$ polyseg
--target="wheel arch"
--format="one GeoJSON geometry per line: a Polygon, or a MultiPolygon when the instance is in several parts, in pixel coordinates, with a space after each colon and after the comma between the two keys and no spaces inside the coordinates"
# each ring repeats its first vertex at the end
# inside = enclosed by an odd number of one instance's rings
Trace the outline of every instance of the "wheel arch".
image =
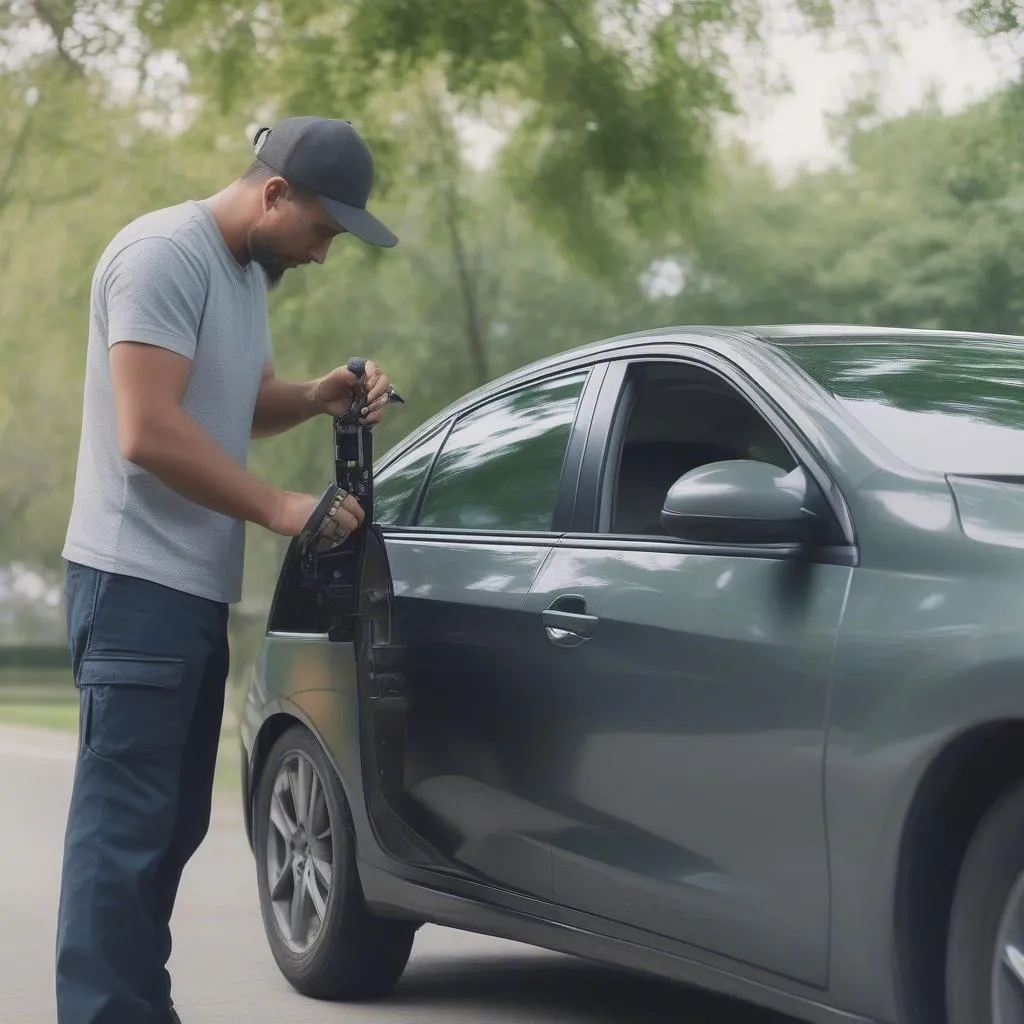
{"type": "Polygon", "coordinates": [[[894,934],[896,983],[901,1016],[909,1024],[942,1024],[945,1020],[946,945],[955,886],[969,842],[987,811],[1013,784],[1024,777],[1024,719],[1005,719],[974,726],[950,739],[935,756],[921,778],[903,825],[897,871],[894,906],[894,934]]]}
{"type": "MultiPolygon", "coordinates": [[[[308,731],[316,741],[330,764],[339,782],[351,815],[353,804],[349,786],[332,753],[329,746],[309,718],[297,706],[285,701],[277,701],[270,707],[254,738],[246,774],[246,790],[244,804],[245,829],[250,850],[254,850],[254,834],[253,821],[256,795],[259,783],[270,752],[277,740],[292,726],[299,725],[308,731]]],[[[350,820],[354,845],[358,845],[359,838],[358,831],[350,820]]]]}

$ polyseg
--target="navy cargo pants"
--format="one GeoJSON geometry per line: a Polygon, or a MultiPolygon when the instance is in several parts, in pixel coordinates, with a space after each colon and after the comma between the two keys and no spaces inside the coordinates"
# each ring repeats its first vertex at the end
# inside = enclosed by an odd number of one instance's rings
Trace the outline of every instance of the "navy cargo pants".
{"type": "Polygon", "coordinates": [[[228,667],[227,606],[135,578],[102,572],[72,563],[66,571],[67,628],[80,704],[79,748],[66,831],[57,930],[56,987],[58,1024],[164,1024],[173,1020],[170,978],[166,968],[171,950],[170,919],[183,869],[206,835],[228,667]]]}

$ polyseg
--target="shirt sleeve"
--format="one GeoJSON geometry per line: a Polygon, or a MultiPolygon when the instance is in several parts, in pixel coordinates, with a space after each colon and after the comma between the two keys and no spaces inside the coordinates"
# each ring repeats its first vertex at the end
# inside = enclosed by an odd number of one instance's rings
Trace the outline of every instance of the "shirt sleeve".
{"type": "Polygon", "coordinates": [[[171,350],[190,359],[194,357],[207,288],[204,270],[173,240],[161,237],[148,237],[136,241],[127,246],[112,259],[106,270],[104,287],[107,315],[107,348],[123,341],[147,343],[171,350]]]}

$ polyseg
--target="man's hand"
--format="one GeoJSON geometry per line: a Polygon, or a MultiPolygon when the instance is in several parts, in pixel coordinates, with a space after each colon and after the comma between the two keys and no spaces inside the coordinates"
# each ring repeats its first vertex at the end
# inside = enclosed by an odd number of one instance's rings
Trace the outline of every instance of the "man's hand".
{"type": "Polygon", "coordinates": [[[388,389],[389,381],[376,363],[367,360],[363,377],[359,378],[343,365],[315,381],[313,391],[313,401],[321,411],[337,417],[348,415],[357,400],[362,403],[359,407],[360,422],[366,425],[372,425],[379,422],[389,399],[388,389]]]}
{"type": "MultiPolygon", "coordinates": [[[[300,534],[314,511],[320,499],[314,496],[297,492],[285,491],[279,493],[279,500],[270,518],[269,527],[273,532],[286,536],[296,536],[300,534]]],[[[324,531],[324,538],[332,543],[341,543],[362,524],[366,513],[359,504],[351,495],[347,495],[343,502],[333,517],[333,524],[324,531]]]]}

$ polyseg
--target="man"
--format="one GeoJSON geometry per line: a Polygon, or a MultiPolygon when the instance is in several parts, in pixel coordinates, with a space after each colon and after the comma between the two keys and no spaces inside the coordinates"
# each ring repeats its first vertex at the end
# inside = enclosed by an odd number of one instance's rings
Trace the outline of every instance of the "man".
{"type": "MultiPolygon", "coordinates": [[[[398,239],[366,210],[374,164],[365,143],[347,121],[300,117],[258,133],[256,161],[241,178],[205,201],[185,203],[144,215],[120,231],[103,253],[93,278],[81,441],[72,511],[65,545],[67,622],[80,708],[79,750],[66,832],[57,935],[56,986],[59,1024],[171,1024],[177,1022],[166,965],[171,951],[170,918],[183,868],[206,835],[228,667],[228,606],[240,598],[245,522],[288,536],[300,534],[319,497],[276,489],[245,470],[249,437],[277,434],[319,413],[344,414],[358,401],[364,423],[377,423],[390,394],[388,380],[372,361],[359,381],[343,366],[304,384],[285,383],[274,375],[267,320],[266,294],[290,267],[324,262],[334,237],[347,232],[377,246],[393,246],[398,239]]],[[[349,496],[326,531],[341,540],[362,523],[363,509],[349,496]]]]}

